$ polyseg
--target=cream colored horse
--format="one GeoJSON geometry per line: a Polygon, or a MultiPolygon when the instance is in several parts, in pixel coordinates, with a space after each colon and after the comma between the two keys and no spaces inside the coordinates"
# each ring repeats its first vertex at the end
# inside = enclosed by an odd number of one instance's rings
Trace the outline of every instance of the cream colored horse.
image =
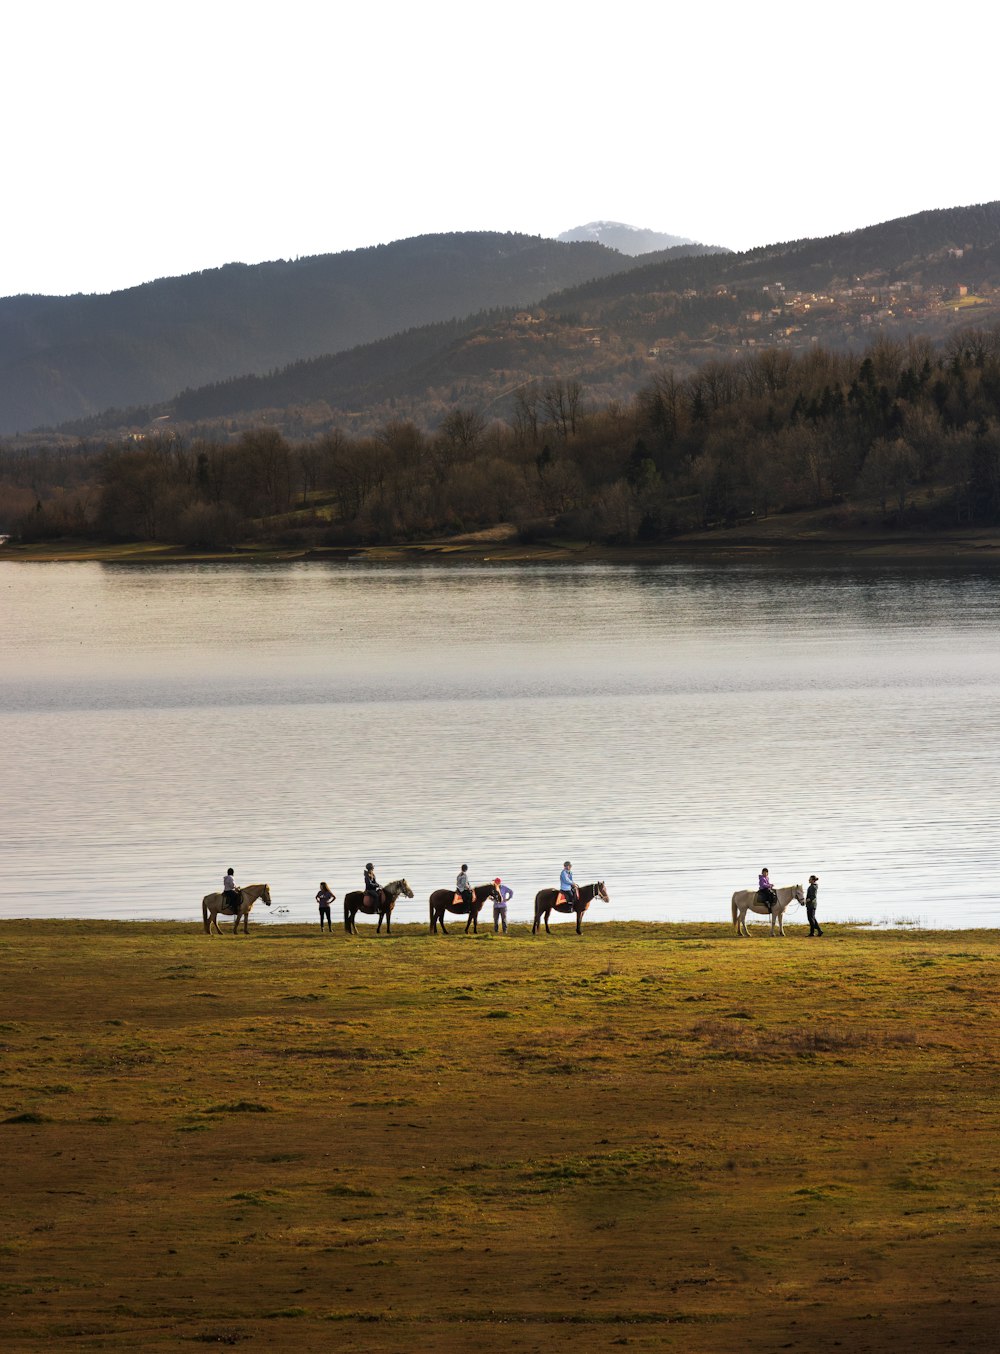
{"type": "MultiPolygon", "coordinates": [[[[767,916],[768,912],[767,906],[758,900],[758,889],[736,891],[732,896],[732,919],[737,935],[749,936],[749,932],[746,926],[746,913],[750,911],[767,916]]],[[[775,921],[778,926],[778,934],[784,937],[783,922],[784,911],[794,901],[804,905],[805,898],[801,884],[776,888],[778,900],[770,914],[770,935],[775,936],[775,921]]]]}
{"type": "MultiPolygon", "coordinates": [[[[248,934],[248,919],[250,910],[256,900],[263,900],[266,906],[271,907],[271,897],[268,883],[243,885],[241,889],[242,899],[239,911],[235,916],[233,931],[234,936],[238,931],[242,919],[244,934],[248,934]]],[[[205,932],[211,934],[214,927],[215,933],[222,934],[218,921],[218,915],[230,916],[235,915],[226,908],[227,893],[217,892],[204,896],[202,905],[205,932]]]]}

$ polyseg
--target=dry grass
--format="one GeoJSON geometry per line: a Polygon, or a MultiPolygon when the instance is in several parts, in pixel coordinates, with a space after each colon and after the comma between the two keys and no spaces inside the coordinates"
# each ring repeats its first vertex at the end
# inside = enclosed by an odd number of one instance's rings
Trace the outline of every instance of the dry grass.
{"type": "Polygon", "coordinates": [[[604,925],[545,938],[431,937],[407,926],[390,939],[274,927],[210,940],[197,924],[0,923],[4,983],[0,1024],[0,1184],[5,1202],[0,1249],[0,1344],[5,1349],[186,1350],[207,1343],[274,1350],[429,1351],[749,1350],[993,1350],[996,1344],[997,934],[836,932],[819,947],[757,938],[737,942],[721,926],[604,925]]]}

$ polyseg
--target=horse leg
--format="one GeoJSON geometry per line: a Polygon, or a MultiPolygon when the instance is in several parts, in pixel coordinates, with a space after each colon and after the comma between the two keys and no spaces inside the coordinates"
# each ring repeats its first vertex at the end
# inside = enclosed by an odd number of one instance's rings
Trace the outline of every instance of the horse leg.
{"type": "Polygon", "coordinates": [[[545,930],[547,935],[551,934],[549,922],[549,918],[551,913],[551,908],[545,910],[543,915],[544,915],[545,930]]]}
{"type": "Polygon", "coordinates": [[[783,928],[783,908],[777,915],[778,930],[779,936],[784,937],[785,935],[783,928]]]}
{"type": "Polygon", "coordinates": [[[385,915],[386,923],[386,932],[387,936],[391,934],[391,908],[385,915]]]}
{"type": "Polygon", "coordinates": [[[539,923],[540,918],[540,914],[536,909],[536,912],[533,923],[532,930],[533,935],[537,934],[539,923]]]}
{"type": "Polygon", "coordinates": [[[581,927],[583,913],[581,909],[577,909],[576,914],[576,934],[578,935],[582,934],[581,927]]]}

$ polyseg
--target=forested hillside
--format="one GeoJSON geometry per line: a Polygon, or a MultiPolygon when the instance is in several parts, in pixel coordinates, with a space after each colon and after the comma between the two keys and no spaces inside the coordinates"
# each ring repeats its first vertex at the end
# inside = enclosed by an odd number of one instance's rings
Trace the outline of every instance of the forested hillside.
{"type": "Polygon", "coordinates": [[[180,390],[253,372],[267,372],[298,360],[351,348],[417,326],[466,316],[491,307],[525,305],[554,290],[634,266],[633,260],[595,243],[562,243],[537,237],[487,232],[425,236],[345,253],[254,265],[233,264],[189,276],[163,279],[109,295],[60,297],[24,296],[0,299],[0,435],[87,416],[107,408],[143,405],[168,399],[180,390]]]}
{"type": "Polygon", "coordinates": [[[881,339],[856,355],[815,347],[803,356],[772,348],[706,364],[688,376],[662,368],[629,401],[589,402],[576,380],[549,380],[520,388],[509,420],[490,419],[476,409],[454,406],[433,433],[395,418],[364,438],[338,430],[313,439],[289,440],[271,426],[245,432],[236,440],[166,434],[134,441],[0,451],[0,528],[25,541],[70,535],[171,542],[216,549],[256,540],[314,546],[421,540],[513,522],[525,540],[554,537],[617,544],[664,541],[706,527],[762,520],[791,510],[825,510],[824,525],[835,533],[866,524],[929,532],[961,524],[1000,524],[1000,326],[957,333],[945,344],[881,339]]]}

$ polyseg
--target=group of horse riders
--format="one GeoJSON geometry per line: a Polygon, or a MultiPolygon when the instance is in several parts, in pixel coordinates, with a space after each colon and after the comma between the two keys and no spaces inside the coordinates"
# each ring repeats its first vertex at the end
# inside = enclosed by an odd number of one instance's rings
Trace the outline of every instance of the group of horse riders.
{"type": "MultiPolygon", "coordinates": [[[[566,860],[560,874],[559,891],[566,903],[574,906],[579,900],[579,889],[573,878],[571,862],[566,860]]],[[[242,893],[235,881],[234,868],[229,867],[223,881],[224,904],[235,912],[239,912],[242,902],[242,893]]],[[[367,862],[364,868],[364,894],[381,905],[385,903],[385,891],[376,879],[373,862],[367,862]]],[[[456,892],[467,906],[472,907],[474,900],[473,890],[468,874],[468,865],[463,863],[456,878],[456,892]]],[[[494,880],[502,900],[498,906],[505,915],[508,901],[514,892],[498,878],[494,880]]],[[[317,899],[322,909],[325,904],[328,910],[332,896],[323,881],[317,899]]],[[[506,932],[506,915],[502,918],[506,932]]]]}
{"type": "MultiPolygon", "coordinates": [[[[573,878],[571,862],[566,860],[560,875],[558,892],[563,902],[575,907],[579,900],[579,889],[573,878]]],[[[778,902],[778,894],[769,877],[768,867],[762,867],[758,881],[758,899],[770,916],[778,902]]],[[[222,882],[225,907],[238,914],[242,905],[242,893],[235,881],[234,869],[230,866],[222,882]]],[[[818,895],[818,876],[810,875],[806,899],[806,905],[810,928],[810,935],[823,933],[815,917],[818,895]]],[[[385,891],[376,879],[373,863],[367,862],[364,869],[364,894],[380,905],[385,904],[385,891]]],[[[463,863],[457,876],[455,892],[470,909],[474,902],[474,893],[469,877],[467,864],[463,863]]],[[[497,878],[494,882],[503,901],[495,907],[495,913],[502,912],[503,928],[506,932],[506,905],[513,892],[497,878]]],[[[325,902],[327,913],[332,896],[323,882],[320,892],[328,896],[322,899],[316,894],[322,910],[325,902]]],[[[495,915],[495,923],[500,919],[495,915]]]]}
{"type": "MultiPolygon", "coordinates": [[[[572,905],[578,901],[579,890],[572,877],[571,862],[567,860],[560,874],[559,892],[564,896],[564,901],[572,905]]],[[[468,864],[462,863],[456,878],[455,892],[469,908],[474,904],[474,895],[468,872],[468,864]]],[[[365,867],[364,876],[364,888],[365,894],[380,902],[384,902],[384,892],[375,878],[373,865],[370,861],[365,867]]],[[[502,901],[499,905],[505,912],[507,903],[514,892],[503,884],[498,876],[494,881],[501,894],[502,901]]]]}

